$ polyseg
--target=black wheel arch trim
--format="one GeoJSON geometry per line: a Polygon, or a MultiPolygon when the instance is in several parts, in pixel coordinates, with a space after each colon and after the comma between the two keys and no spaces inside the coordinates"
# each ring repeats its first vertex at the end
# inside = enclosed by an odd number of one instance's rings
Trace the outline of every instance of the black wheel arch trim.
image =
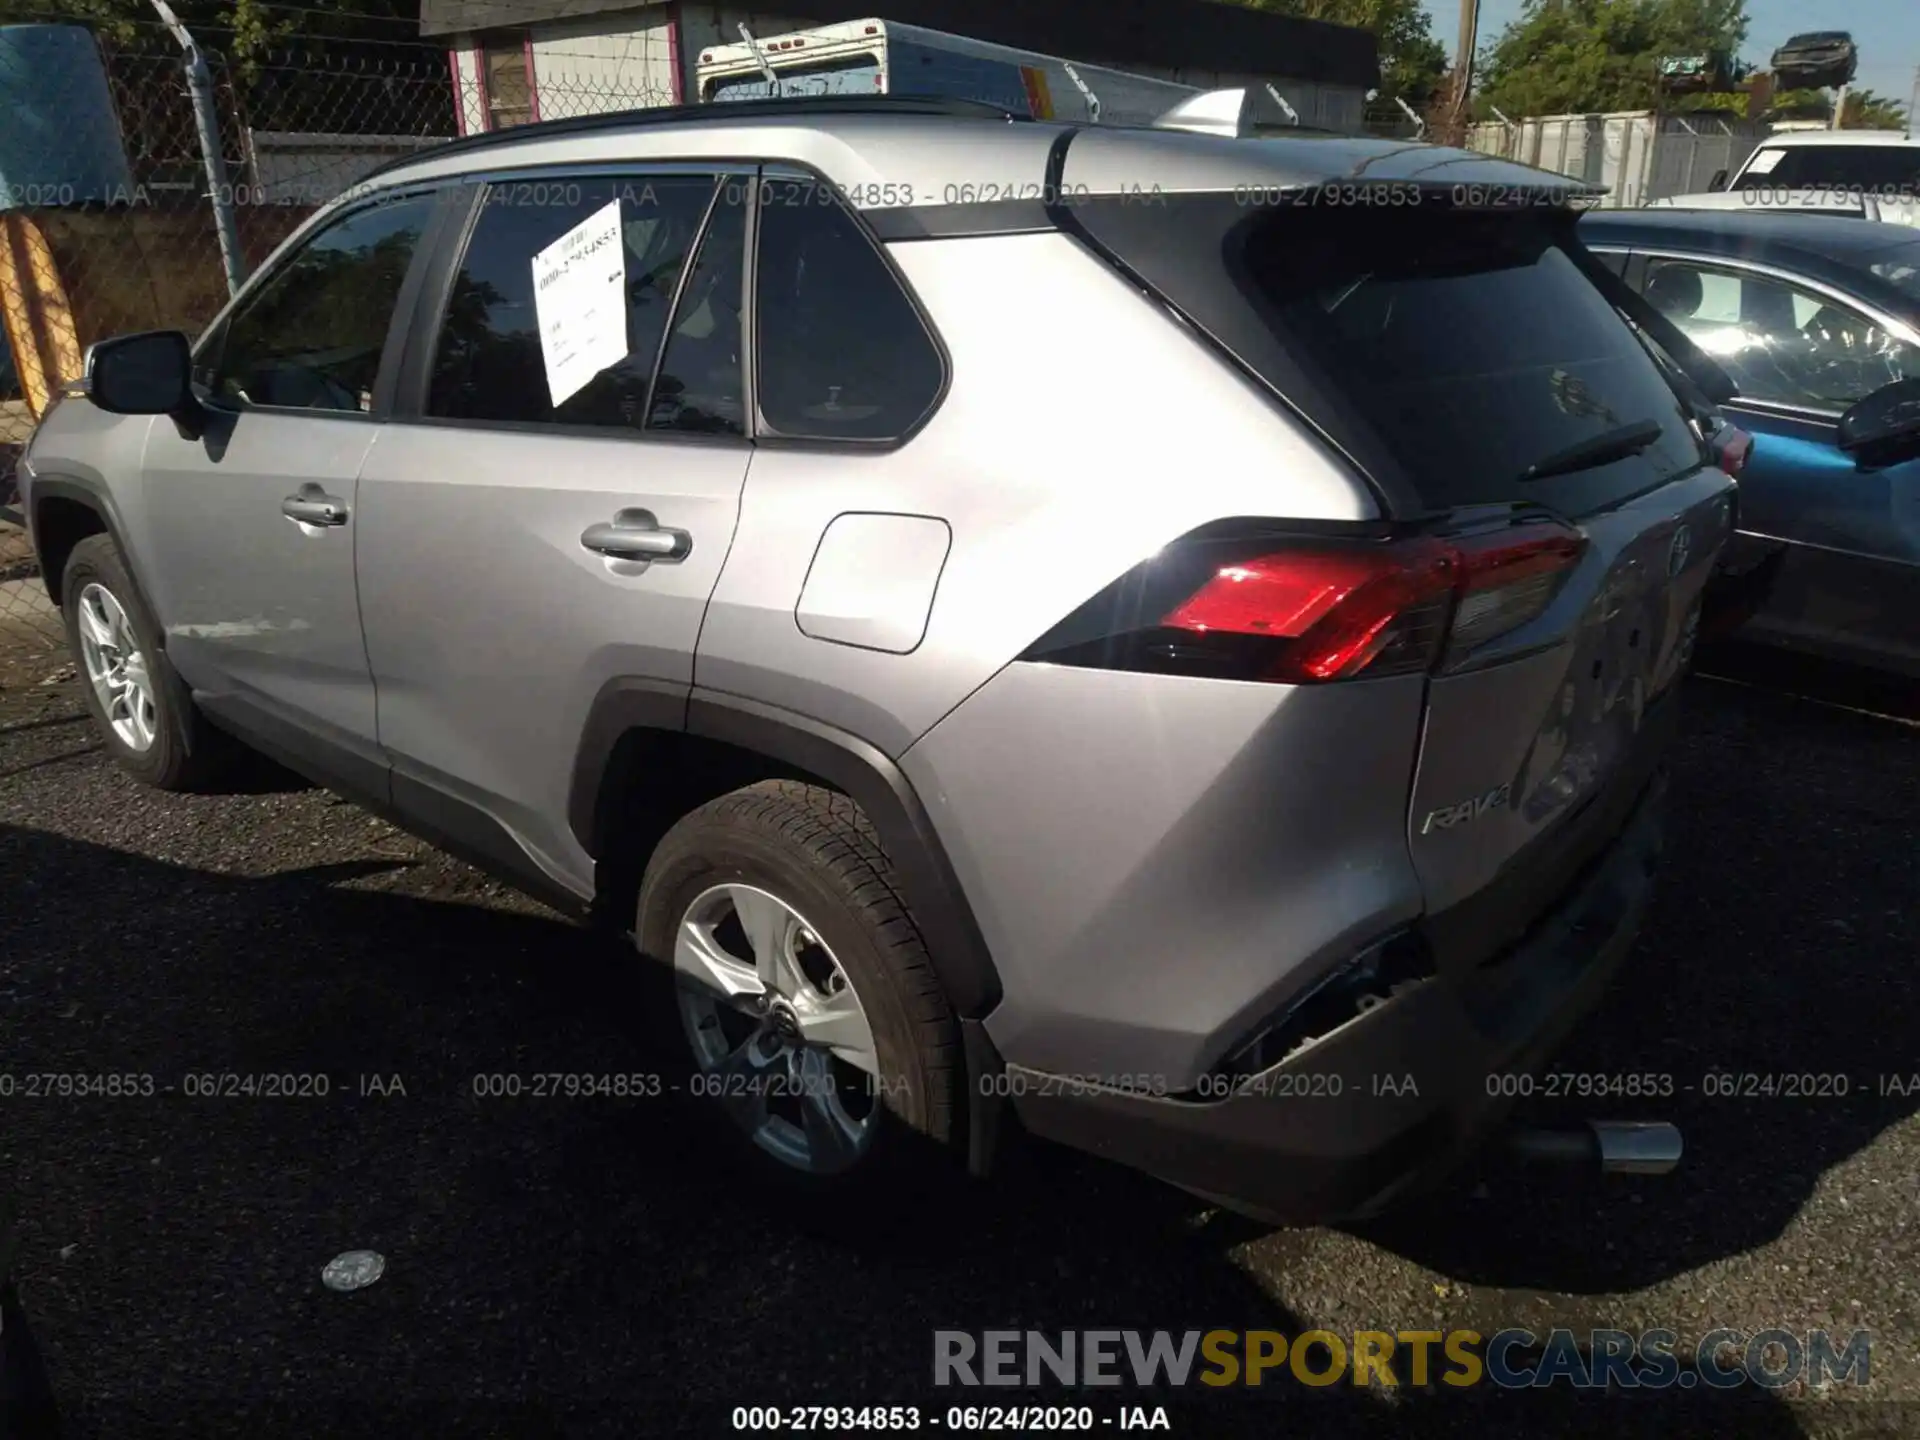
{"type": "MultiPolygon", "coordinates": [[[[140,564],[126,537],[126,530],[116,504],[107,489],[61,475],[43,475],[36,472],[23,507],[36,557],[43,553],[41,529],[36,515],[44,499],[58,498],[82,505],[100,518],[104,533],[112,541],[137,601],[153,624],[162,657],[166,649],[166,626],[140,573],[140,564]]],[[[168,662],[160,666],[160,681],[169,688],[173,701],[173,727],[180,744],[191,754],[194,738],[186,717],[193,702],[190,690],[168,662]]],[[[65,597],[62,593],[64,576],[49,575],[43,563],[41,570],[42,585],[66,621],[65,597]]]]}
{"type": "Polygon", "coordinates": [[[579,742],[569,789],[568,826],[584,850],[597,861],[606,859],[616,818],[610,810],[623,786],[608,784],[609,771],[617,762],[621,740],[635,729],[674,733],[686,731],[690,684],[621,676],[606,683],[594,698],[579,742]]]}
{"type": "Polygon", "coordinates": [[[572,780],[569,820],[576,838],[596,860],[604,858],[610,817],[602,811],[611,801],[604,779],[622,738],[636,729],[673,731],[727,744],[820,778],[850,796],[867,815],[896,871],[908,905],[927,942],[933,966],[957,1015],[964,1020],[984,1018],[1002,997],[1000,981],[983,936],[931,820],[907,776],[884,751],[848,732],[777,707],[741,697],[648,680],[615,680],[601,689],[588,716],[572,780]]]}
{"type": "MultiPolygon", "coordinates": [[[[37,557],[41,550],[41,537],[37,514],[43,498],[58,498],[72,501],[94,511],[100,518],[105,530],[116,546],[138,598],[161,630],[164,644],[164,627],[152,602],[151,594],[141,577],[137,560],[125,537],[126,531],[117,506],[107,490],[59,474],[43,475],[36,472],[29,486],[25,515],[37,557]]],[[[59,603],[58,589],[63,577],[49,574],[42,566],[41,578],[50,598],[59,603]]]]}

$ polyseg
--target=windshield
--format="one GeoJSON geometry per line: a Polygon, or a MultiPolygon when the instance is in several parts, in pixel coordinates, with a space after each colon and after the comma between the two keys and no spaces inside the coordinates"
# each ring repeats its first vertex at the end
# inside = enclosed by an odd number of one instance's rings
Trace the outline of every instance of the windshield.
{"type": "Polygon", "coordinates": [[[1920,186],[1920,145],[1862,145],[1832,144],[1763,147],[1755,153],[1741,174],[1741,185],[1763,185],[1790,188],[1834,187],[1909,196],[1920,186]]]}

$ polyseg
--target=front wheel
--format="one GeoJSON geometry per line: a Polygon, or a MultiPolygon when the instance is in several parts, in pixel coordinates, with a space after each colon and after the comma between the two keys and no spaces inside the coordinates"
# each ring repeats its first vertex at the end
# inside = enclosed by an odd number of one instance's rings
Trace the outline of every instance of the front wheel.
{"type": "Polygon", "coordinates": [[[961,1127],[963,1072],[956,1022],[870,824],[848,797],[797,782],[769,781],[724,796],[683,817],[656,849],[642,885],[636,934],[644,954],[673,961],[680,1024],[693,1061],[686,1088],[760,1165],[800,1185],[825,1188],[928,1171],[929,1160],[952,1157],[961,1127]]]}
{"type": "Polygon", "coordinates": [[[70,647],[86,684],[86,702],[107,749],[123,770],[142,782],[162,790],[197,790],[227,769],[235,746],[204,722],[166,658],[157,626],[133,585],[121,553],[108,535],[93,535],[75,544],[63,572],[61,594],[70,647]]]}

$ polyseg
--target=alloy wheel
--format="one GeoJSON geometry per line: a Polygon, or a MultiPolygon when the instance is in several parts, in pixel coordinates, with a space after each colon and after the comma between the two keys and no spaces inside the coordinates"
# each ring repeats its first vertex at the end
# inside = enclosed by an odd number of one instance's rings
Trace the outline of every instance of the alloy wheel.
{"type": "Polygon", "coordinates": [[[794,907],[763,889],[731,882],[705,890],[690,903],[675,932],[675,960],[682,1020],[698,1067],[691,1089],[715,1100],[755,1144],[788,1167],[817,1176],[842,1173],[856,1165],[871,1147],[880,1113],[879,1065],[871,1025],[849,976],[815,928],[794,907]]]}
{"type": "Polygon", "coordinates": [[[107,721],[117,737],[134,753],[145,753],[155,742],[158,724],[150,664],[137,639],[127,612],[111,592],[98,582],[86,584],[78,600],[78,628],[84,669],[107,721]]]}

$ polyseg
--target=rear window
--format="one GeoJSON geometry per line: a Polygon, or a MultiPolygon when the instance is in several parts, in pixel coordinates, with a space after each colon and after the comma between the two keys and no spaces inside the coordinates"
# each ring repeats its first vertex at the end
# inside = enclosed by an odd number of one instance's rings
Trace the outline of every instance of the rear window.
{"type": "Polygon", "coordinates": [[[782,97],[836,95],[873,95],[881,92],[881,70],[878,54],[864,53],[802,65],[781,65],[776,68],[777,86],[767,80],[763,72],[745,73],[706,81],[704,99],[713,103],[782,97]]]}
{"type": "Polygon", "coordinates": [[[1529,500],[1574,516],[1619,503],[1700,466],[1703,454],[1679,398],[1643,346],[1562,246],[1571,229],[1540,212],[1458,212],[1436,205],[1380,211],[1294,207],[1254,210],[1210,197],[1181,197],[1164,206],[1083,207],[1090,230],[1366,465],[1383,454],[1410,479],[1421,503],[1434,509],[1529,500]],[[1574,463],[1576,451],[1598,444],[1593,460],[1574,463]]]}
{"type": "Polygon", "coordinates": [[[1740,186],[1765,186],[1791,189],[1835,187],[1910,196],[1920,181],[1920,146],[1882,145],[1809,145],[1786,147],[1764,147],[1755,153],[1742,172],[1740,186]]]}

